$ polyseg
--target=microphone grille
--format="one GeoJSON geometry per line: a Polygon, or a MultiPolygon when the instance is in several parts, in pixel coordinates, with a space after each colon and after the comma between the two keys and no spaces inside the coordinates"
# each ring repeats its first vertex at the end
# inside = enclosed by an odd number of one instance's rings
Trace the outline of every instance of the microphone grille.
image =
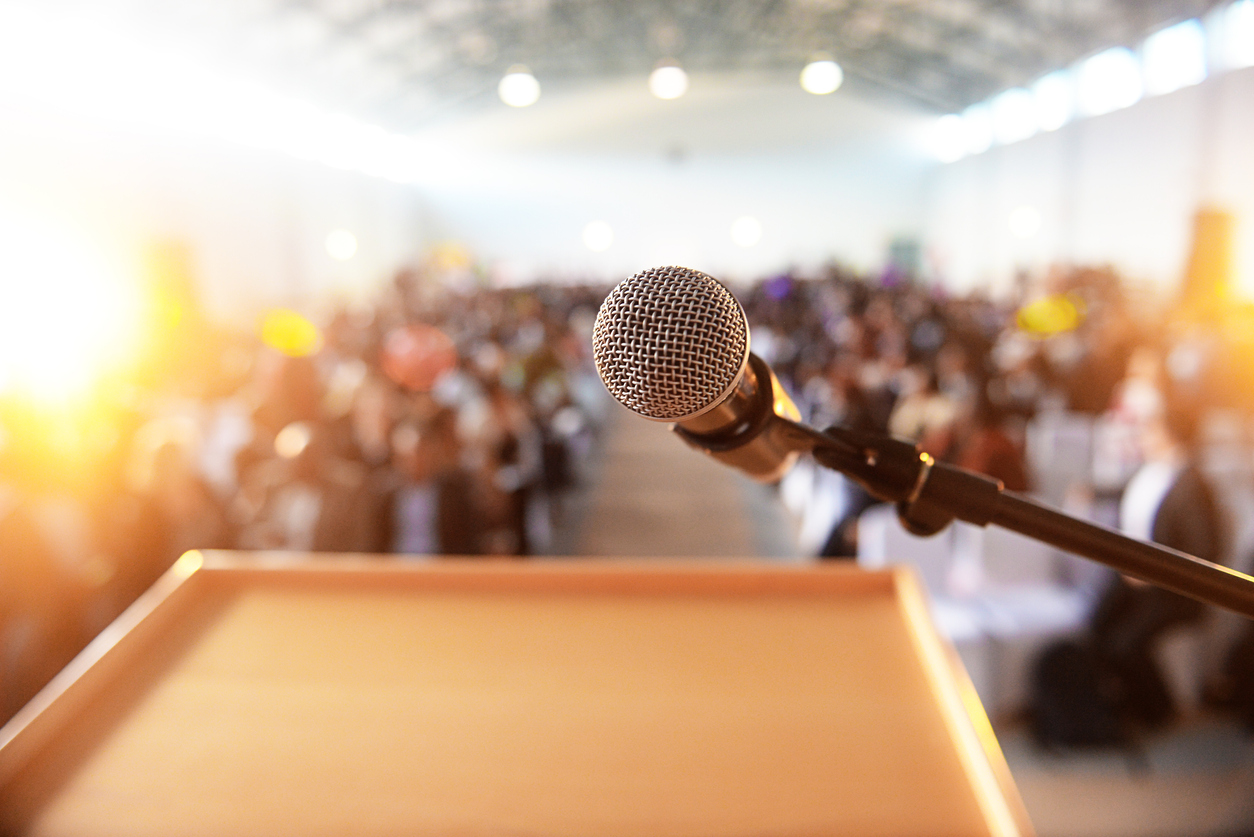
{"type": "Polygon", "coordinates": [[[684,267],[659,267],[642,271],[614,287],[600,308],[593,330],[593,351],[597,370],[610,393],[623,405],[651,420],[676,421],[695,416],[719,401],[735,385],[744,368],[749,349],[747,320],[739,303],[725,287],[706,274],[684,267]]]}

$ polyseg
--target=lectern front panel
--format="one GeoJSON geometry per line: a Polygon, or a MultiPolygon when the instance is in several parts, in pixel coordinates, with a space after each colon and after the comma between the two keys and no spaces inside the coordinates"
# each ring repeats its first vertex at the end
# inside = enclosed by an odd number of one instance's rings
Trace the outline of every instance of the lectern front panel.
{"type": "Polygon", "coordinates": [[[1024,822],[993,753],[976,736],[983,718],[954,702],[962,696],[935,653],[939,648],[901,574],[729,567],[581,564],[395,565],[355,562],[269,568],[214,556],[190,576],[18,729],[0,754],[0,802],[9,832],[44,835],[551,835],[969,835],[1019,832],[1024,822]]]}

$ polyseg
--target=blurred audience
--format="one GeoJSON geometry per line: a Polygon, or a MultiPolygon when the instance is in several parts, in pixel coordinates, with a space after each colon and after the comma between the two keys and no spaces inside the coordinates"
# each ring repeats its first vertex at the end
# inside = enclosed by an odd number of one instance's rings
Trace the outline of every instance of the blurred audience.
{"type": "Polygon", "coordinates": [[[432,266],[401,273],[374,304],[339,308],[326,319],[321,346],[286,354],[249,335],[208,330],[184,356],[162,365],[178,371],[100,395],[81,427],[50,420],[35,406],[0,397],[0,721],[5,720],[188,549],[219,548],[439,556],[523,556],[552,550],[553,519],[579,478],[576,466],[594,441],[604,395],[591,367],[590,328],[606,288],[484,289],[473,281],[450,282],[432,266]]]}
{"type": "MultiPolygon", "coordinates": [[[[469,271],[431,263],[402,273],[369,305],[342,306],[328,315],[317,350],[283,353],[247,335],[216,332],[178,366],[181,375],[118,391],[65,453],[64,431],[0,401],[0,654],[5,718],[189,548],[517,557],[548,552],[603,416],[604,392],[591,364],[590,329],[606,287],[564,286],[497,289],[483,287],[469,271]]],[[[978,294],[962,297],[903,281],[885,283],[832,266],[814,277],[782,273],[741,292],[756,352],[771,364],[811,425],[849,427],[910,438],[939,459],[988,474],[1017,492],[1039,489],[1025,450],[1030,429],[1043,415],[1086,414],[1098,428],[1087,489],[1093,497],[1126,495],[1130,527],[1207,558],[1222,558],[1216,532],[1199,530],[1212,506],[1181,430],[1168,422],[1161,395],[1169,384],[1187,398],[1196,429],[1209,408],[1241,406],[1214,370],[1222,353],[1206,330],[1173,328],[1168,306],[1138,299],[1108,270],[1060,270],[1018,288],[1021,297],[995,302],[978,294]],[[1189,495],[1169,534],[1157,522],[1176,495],[1189,495]],[[1172,479],[1144,477],[1163,461],[1172,479]]],[[[1132,667],[1168,626],[1194,618],[1172,599],[1119,582],[1103,607],[1137,623],[1106,631],[1132,667]]],[[[826,558],[857,555],[857,518],[875,501],[850,481],[835,480],[835,513],[810,548],[826,558]]]]}

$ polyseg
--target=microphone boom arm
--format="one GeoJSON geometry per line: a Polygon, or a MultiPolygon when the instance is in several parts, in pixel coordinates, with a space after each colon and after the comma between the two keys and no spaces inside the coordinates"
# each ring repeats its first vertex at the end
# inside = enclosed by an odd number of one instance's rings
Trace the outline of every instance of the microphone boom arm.
{"type": "Polygon", "coordinates": [[[913,534],[926,536],[938,533],[956,518],[980,526],[994,524],[1111,567],[1123,574],[1254,619],[1254,577],[1163,546],[1134,539],[1116,531],[1059,511],[1023,495],[1005,490],[999,480],[939,462],[907,441],[835,427],[821,432],[784,417],[772,416],[772,431],[798,451],[809,452],[820,465],[842,472],[879,499],[896,504],[901,524],[913,534]]]}

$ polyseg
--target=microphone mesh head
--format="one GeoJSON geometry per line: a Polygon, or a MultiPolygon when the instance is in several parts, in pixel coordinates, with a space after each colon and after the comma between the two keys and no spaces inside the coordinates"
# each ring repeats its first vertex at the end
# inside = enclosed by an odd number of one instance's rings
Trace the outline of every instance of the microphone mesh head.
{"type": "Polygon", "coordinates": [[[595,365],[609,392],[624,406],[650,419],[676,421],[697,415],[719,401],[737,383],[749,352],[748,325],[743,309],[727,289],[705,273],[682,267],[659,267],[639,272],[613,289],[600,308],[592,333],[595,365]]]}

